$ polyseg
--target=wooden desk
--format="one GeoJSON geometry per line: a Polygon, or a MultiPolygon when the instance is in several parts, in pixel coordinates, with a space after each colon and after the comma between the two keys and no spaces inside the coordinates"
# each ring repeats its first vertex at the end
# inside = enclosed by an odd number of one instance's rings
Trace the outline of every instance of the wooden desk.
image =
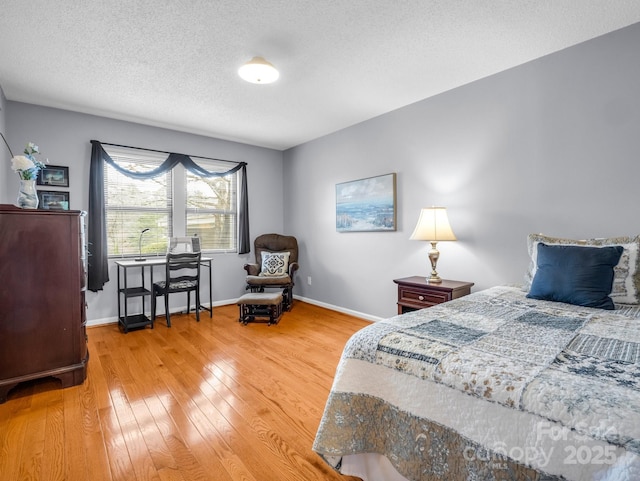
{"type": "Polygon", "coordinates": [[[470,290],[474,283],[448,280],[443,279],[441,283],[437,284],[427,282],[425,277],[417,276],[408,277],[394,280],[398,287],[398,295],[397,300],[398,314],[428,307],[455,299],[470,294],[470,290]]]}
{"type": "MultiPolygon", "coordinates": [[[[145,316],[144,301],[147,296],[151,296],[154,282],[153,276],[154,266],[165,266],[166,262],[166,257],[157,257],[153,258],[147,258],[143,261],[138,261],[129,259],[115,261],[117,266],[118,292],[118,321],[126,333],[129,329],[138,328],[151,324],[151,315],[145,316]],[[140,268],[141,273],[140,283],[135,286],[128,286],[127,270],[131,268],[140,268]],[[132,298],[141,298],[141,312],[133,315],[128,313],[128,300],[132,298]],[[145,280],[145,268],[149,267],[149,285],[148,289],[145,280]]],[[[208,257],[201,257],[201,265],[208,268],[209,276],[209,294],[210,308],[201,305],[198,308],[209,311],[212,318],[212,258],[208,257]]],[[[148,310],[151,311],[151,303],[148,310]]]]}

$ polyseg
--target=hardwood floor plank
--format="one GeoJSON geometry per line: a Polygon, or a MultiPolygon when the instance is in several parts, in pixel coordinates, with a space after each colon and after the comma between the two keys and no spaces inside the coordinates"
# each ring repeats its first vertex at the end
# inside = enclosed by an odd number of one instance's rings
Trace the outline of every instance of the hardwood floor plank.
{"type": "MultiPolygon", "coordinates": [[[[164,379],[171,392],[172,396],[179,404],[184,415],[183,420],[188,421],[192,437],[195,433],[193,428],[208,447],[212,450],[222,467],[232,479],[254,479],[249,470],[235,454],[228,444],[229,440],[238,435],[230,426],[220,426],[216,429],[211,421],[217,417],[215,413],[209,412],[213,419],[208,418],[200,409],[199,402],[200,393],[197,382],[187,370],[182,370],[180,365],[175,362],[172,349],[168,354],[162,359],[167,369],[164,375],[164,379]]],[[[253,458],[248,458],[249,462],[253,462],[253,458]]]]}
{"type": "MultiPolygon", "coordinates": [[[[204,380],[198,384],[203,395],[194,397],[201,411],[216,430],[224,436],[232,452],[240,452],[247,443],[252,443],[252,456],[246,461],[247,467],[259,479],[260,475],[267,476],[271,479],[288,479],[282,472],[283,466],[274,459],[274,455],[279,455],[278,451],[268,442],[269,438],[264,436],[260,431],[255,429],[255,417],[247,416],[238,410],[242,400],[233,400],[233,406],[227,404],[227,400],[235,397],[231,393],[224,398],[204,380]],[[224,416],[215,408],[220,405],[225,412],[224,416]]],[[[268,427],[262,430],[270,431],[268,427]]]]}
{"type": "Polygon", "coordinates": [[[6,437],[2,447],[2,455],[0,458],[0,479],[5,479],[9,480],[18,479],[19,462],[23,453],[23,448],[27,448],[24,444],[25,435],[27,430],[28,423],[26,416],[22,415],[15,418],[7,424],[6,431],[6,437]]]}
{"type": "Polygon", "coordinates": [[[94,362],[87,367],[91,372],[83,384],[78,387],[80,402],[82,410],[82,429],[83,435],[84,457],[90,467],[92,475],[92,481],[108,481],[112,480],[109,464],[108,456],[105,448],[98,406],[105,404],[110,407],[110,402],[101,402],[101,398],[109,394],[101,388],[105,383],[99,363],[94,362]]]}
{"type": "MultiPolygon", "coordinates": [[[[235,383],[233,377],[223,370],[217,371],[217,376],[223,382],[216,387],[223,398],[229,398],[233,392],[242,401],[234,406],[236,411],[242,413],[245,421],[251,425],[257,437],[270,445],[270,447],[279,457],[289,459],[284,464],[288,466],[295,465],[305,480],[318,479],[327,479],[328,468],[321,471],[322,476],[318,477],[304,472],[308,464],[317,466],[315,453],[311,452],[308,440],[313,438],[321,416],[320,409],[314,417],[303,410],[297,409],[295,405],[298,401],[291,403],[292,392],[289,388],[281,389],[273,386],[273,376],[269,373],[260,372],[253,377],[246,372],[240,372],[239,377],[250,381],[245,383],[235,383]],[[284,445],[288,447],[283,450],[279,449],[284,445]],[[291,459],[291,452],[295,453],[291,459]]],[[[299,479],[294,473],[292,479],[299,479]]]]}
{"type": "Polygon", "coordinates": [[[53,481],[64,481],[64,433],[64,412],[63,395],[62,391],[55,388],[50,391],[52,397],[47,407],[46,418],[46,424],[44,440],[44,449],[42,467],[42,474],[41,478],[53,481]]]}
{"type": "Polygon", "coordinates": [[[108,457],[111,476],[114,481],[135,481],[134,471],[126,447],[116,413],[113,409],[107,408],[99,410],[99,415],[101,422],[104,442],[108,457]]]}
{"type": "Polygon", "coordinates": [[[177,464],[157,425],[152,413],[149,411],[148,406],[144,399],[140,399],[131,404],[131,408],[138,425],[140,431],[148,449],[151,459],[156,470],[168,468],[177,469],[177,464]]]}
{"type": "MultiPolygon", "coordinates": [[[[153,385],[155,392],[144,399],[154,418],[155,423],[180,471],[184,474],[185,479],[197,481],[211,479],[209,472],[220,472],[225,469],[214,459],[209,459],[204,452],[197,450],[193,453],[189,447],[192,442],[185,440],[184,433],[191,437],[193,433],[191,423],[182,416],[178,409],[173,409],[178,403],[171,394],[171,390],[163,380],[162,376],[170,376],[168,370],[160,358],[165,355],[166,343],[149,342],[147,346],[139,355],[146,358],[149,365],[154,368],[144,376],[148,380],[153,379],[153,385]],[[170,407],[171,412],[165,408],[170,407]],[[183,423],[180,427],[177,423],[183,423]]],[[[163,475],[173,475],[168,469],[163,469],[163,475]]],[[[229,479],[220,475],[217,479],[229,479]]]]}
{"type": "Polygon", "coordinates": [[[35,395],[28,416],[29,418],[24,439],[24,444],[30,449],[23,449],[19,465],[17,479],[40,479],[41,475],[42,460],[44,449],[44,443],[46,423],[46,410],[48,401],[51,397],[50,392],[43,392],[36,390],[39,395],[35,395]]]}
{"type": "MultiPolygon", "coordinates": [[[[161,398],[165,408],[170,415],[177,428],[181,439],[184,439],[184,445],[198,462],[205,474],[207,480],[214,479],[222,481],[232,481],[236,479],[242,479],[232,476],[235,470],[231,464],[231,473],[227,468],[228,464],[221,453],[217,452],[209,443],[206,437],[208,433],[202,434],[187,416],[179,402],[169,393],[161,398]]],[[[251,476],[246,479],[253,479],[251,476]]]]}
{"type": "Polygon", "coordinates": [[[158,471],[159,476],[161,481],[189,481],[191,478],[183,478],[181,471],[177,468],[163,468],[158,471]]]}
{"type": "Polygon", "coordinates": [[[14,402],[0,405],[0,479],[18,479],[17,471],[24,444],[24,439],[29,419],[28,412],[32,402],[33,388],[33,384],[16,387],[11,393],[12,397],[15,397],[14,402]]]}
{"type": "Polygon", "coordinates": [[[284,313],[279,324],[270,327],[263,323],[239,324],[237,305],[215,307],[213,319],[203,315],[199,324],[193,315],[172,314],[172,328],[168,328],[160,316],[154,328],[122,333],[115,324],[88,329],[90,359],[87,380],[81,385],[62,390],[57,380],[42,380],[25,383],[10,392],[7,403],[0,405],[0,480],[93,481],[339,481],[356,480],[336,474],[311,448],[344,344],[352,334],[370,322],[295,300],[292,310],[284,313]]]}
{"type": "Polygon", "coordinates": [[[107,336],[112,336],[116,333],[111,332],[110,326],[98,329],[90,329],[91,337],[89,341],[89,362],[87,367],[89,380],[91,384],[96,407],[97,411],[112,407],[110,394],[102,364],[99,360],[100,353],[105,353],[109,352],[108,344],[103,339],[107,336]]]}
{"type": "Polygon", "coordinates": [[[109,370],[117,374],[110,379],[113,406],[121,431],[123,440],[130,459],[133,471],[137,480],[160,480],[139,424],[133,412],[137,392],[125,351],[116,353],[115,359],[110,357],[109,362],[113,363],[109,370]]]}
{"type": "MultiPolygon", "coordinates": [[[[158,397],[150,397],[145,400],[150,412],[152,412],[157,426],[176,464],[176,469],[186,481],[203,481],[209,479],[203,467],[198,461],[185,442],[179,435],[179,430],[165,409],[158,397]]],[[[175,468],[163,468],[158,471],[161,478],[169,476],[174,476],[173,472],[175,468]]]]}
{"type": "Polygon", "coordinates": [[[81,386],[74,386],[76,387],[62,390],[63,396],[63,406],[64,418],[63,422],[64,436],[64,448],[65,480],[72,481],[79,481],[90,479],[90,473],[91,469],[89,465],[90,460],[87,460],[83,437],[82,419],[85,414],[82,408],[80,398],[81,386]]]}

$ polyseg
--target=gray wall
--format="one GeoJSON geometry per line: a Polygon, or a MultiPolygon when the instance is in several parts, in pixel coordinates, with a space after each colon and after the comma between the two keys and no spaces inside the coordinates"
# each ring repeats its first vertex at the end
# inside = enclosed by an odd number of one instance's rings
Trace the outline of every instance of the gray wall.
{"type": "MultiPolygon", "coordinates": [[[[27,142],[32,141],[40,146],[42,157],[48,158],[51,164],[70,166],[70,199],[71,209],[88,210],[88,185],[91,148],[90,140],[95,139],[101,141],[202,156],[247,162],[250,209],[250,230],[252,238],[261,233],[283,231],[283,187],[282,153],[278,151],[105,118],[16,102],[8,101],[6,115],[8,131],[7,137],[14,153],[21,152],[27,142]]],[[[213,302],[222,303],[236,299],[244,292],[244,272],[242,266],[251,259],[249,255],[221,254],[214,256],[213,283],[213,302]]],[[[88,321],[92,323],[116,320],[117,315],[116,276],[115,266],[111,264],[110,281],[100,293],[88,292],[88,321]]],[[[10,175],[2,194],[2,203],[14,203],[18,190],[18,179],[10,175]]],[[[4,174],[12,172],[8,166],[0,169],[4,174]]],[[[186,304],[186,298],[179,300],[178,306],[186,304]]],[[[46,239],[42,239],[43,250],[47,248],[46,239]]]]}
{"type": "Polygon", "coordinates": [[[448,207],[450,222],[459,242],[440,243],[439,273],[445,278],[475,282],[474,291],[503,283],[521,283],[527,264],[526,235],[535,232],[579,238],[640,234],[638,211],[640,203],[640,24],[635,25],[428,99],[289,150],[285,152],[285,184],[291,187],[285,195],[285,230],[302,241],[301,266],[297,294],[314,301],[382,318],[396,314],[396,288],[393,278],[428,274],[428,243],[408,240],[422,207],[437,205],[448,207]],[[393,233],[337,233],[335,227],[335,183],[394,172],[398,173],[398,231],[393,233]]]}
{"type": "MultiPolygon", "coordinates": [[[[281,153],[241,144],[0,99],[0,129],[4,121],[12,148],[20,152],[27,141],[35,141],[54,165],[70,165],[72,209],[87,209],[90,139],[249,162],[251,237],[276,230],[298,237],[301,249],[300,268],[294,294],[309,301],[373,319],[395,315],[396,289],[393,278],[428,274],[427,243],[408,240],[422,206],[445,205],[459,242],[439,243],[441,254],[438,271],[445,278],[476,282],[475,290],[503,283],[521,283],[527,263],[526,235],[533,232],[580,238],[640,234],[640,223],[635,217],[640,200],[640,63],[636,47],[640,44],[640,23],[627,28],[412,105],[281,153]],[[383,233],[337,233],[335,229],[335,183],[394,172],[398,175],[398,231],[383,233]]],[[[217,255],[214,262],[214,301],[231,301],[243,292],[243,265],[251,256],[217,255]]],[[[116,315],[115,270],[111,270],[112,280],[100,294],[89,293],[89,320],[113,319],[116,315]]],[[[14,203],[18,186],[7,163],[0,171],[1,202],[14,203]]]]}

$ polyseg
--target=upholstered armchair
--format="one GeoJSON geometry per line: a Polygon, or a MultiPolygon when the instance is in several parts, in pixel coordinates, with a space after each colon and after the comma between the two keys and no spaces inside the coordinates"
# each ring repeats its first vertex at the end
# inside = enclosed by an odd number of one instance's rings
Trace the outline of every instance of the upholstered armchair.
{"type": "Polygon", "coordinates": [[[294,284],[294,274],[298,267],[298,243],[295,237],[272,233],[258,236],[254,242],[255,263],[248,263],[243,266],[247,273],[246,280],[246,289],[255,292],[263,292],[265,288],[283,288],[283,310],[291,310],[292,300],[292,291],[294,284]]]}

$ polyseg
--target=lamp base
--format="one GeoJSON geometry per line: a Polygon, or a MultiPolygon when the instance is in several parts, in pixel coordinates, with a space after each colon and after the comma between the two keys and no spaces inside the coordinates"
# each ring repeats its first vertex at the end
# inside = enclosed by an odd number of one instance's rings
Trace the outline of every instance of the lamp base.
{"type": "Polygon", "coordinates": [[[142,262],[148,260],[144,258],[136,258],[135,261],[138,262],[142,262]]]}
{"type": "Polygon", "coordinates": [[[439,252],[436,247],[437,241],[430,241],[431,245],[431,248],[428,254],[432,270],[430,277],[426,278],[426,282],[433,284],[438,284],[442,282],[442,279],[438,275],[436,270],[437,262],[439,258],[439,252]]]}

